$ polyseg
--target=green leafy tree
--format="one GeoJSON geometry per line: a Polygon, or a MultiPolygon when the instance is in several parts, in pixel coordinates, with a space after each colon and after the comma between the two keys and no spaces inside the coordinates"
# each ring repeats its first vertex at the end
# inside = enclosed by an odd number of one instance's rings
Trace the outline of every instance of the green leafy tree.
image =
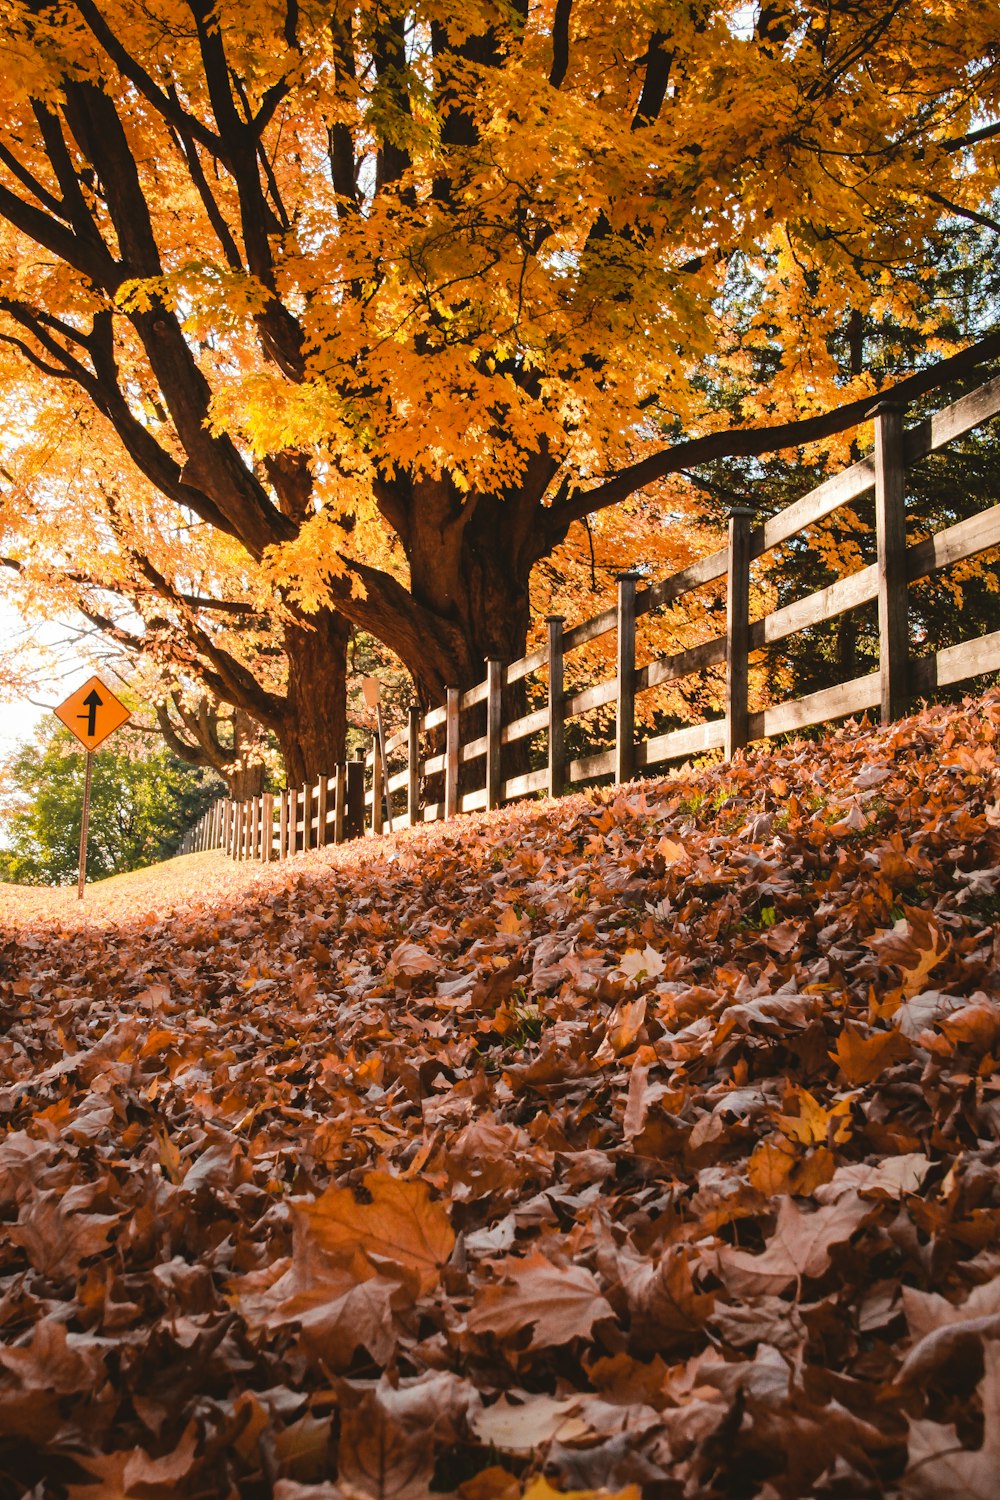
{"type": "MultiPolygon", "coordinates": [[[[94,755],[87,863],[87,878],[95,879],[152,864],[174,853],[184,832],[223,788],[212,774],[185,764],[161,746],[151,751],[138,733],[125,731],[94,755]]],[[[18,750],[0,769],[0,814],[6,847],[0,850],[0,879],[22,884],[63,884],[76,879],[86,756],[66,729],[45,730],[18,750]]]]}

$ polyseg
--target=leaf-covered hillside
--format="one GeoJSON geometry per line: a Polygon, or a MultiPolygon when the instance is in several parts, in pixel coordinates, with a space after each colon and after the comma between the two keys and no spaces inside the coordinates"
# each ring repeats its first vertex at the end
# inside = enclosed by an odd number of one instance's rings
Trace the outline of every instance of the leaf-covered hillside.
{"type": "Polygon", "coordinates": [[[63,1497],[340,1496],[417,1500],[430,1488],[475,1500],[548,1500],[552,1489],[644,1489],[652,1498],[991,1497],[1000,1463],[1000,1013],[997,882],[1000,877],[1000,693],[953,710],[931,709],[884,732],[848,728],[824,743],[783,746],[731,766],[518,809],[325,852],[210,887],[218,862],[204,856],[205,894],[112,920],[9,920],[2,939],[0,1485],[4,1494],[63,1497]]]}

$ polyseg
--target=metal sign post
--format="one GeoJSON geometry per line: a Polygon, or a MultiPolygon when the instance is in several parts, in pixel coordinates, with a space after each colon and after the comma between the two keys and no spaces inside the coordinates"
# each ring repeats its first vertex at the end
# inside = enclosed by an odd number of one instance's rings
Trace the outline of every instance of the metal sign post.
{"type": "Polygon", "coordinates": [[[86,754],[86,765],[81,824],[79,851],[78,899],[83,900],[85,886],[87,849],[93,761],[93,751],[88,750],[86,754]]]}
{"type": "Polygon", "coordinates": [[[83,899],[86,880],[86,863],[94,751],[112,732],[130,719],[130,712],[99,678],[93,676],[55,709],[55,714],[87,750],[79,849],[78,898],[83,899]]]}

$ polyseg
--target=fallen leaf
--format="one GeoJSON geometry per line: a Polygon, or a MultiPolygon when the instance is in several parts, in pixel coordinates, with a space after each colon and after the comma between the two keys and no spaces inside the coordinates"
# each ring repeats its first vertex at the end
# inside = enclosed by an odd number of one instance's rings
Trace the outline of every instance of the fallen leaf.
{"type": "Polygon", "coordinates": [[[760,1293],[778,1293],[807,1277],[818,1277],[829,1267],[831,1250],[852,1236],[872,1211],[855,1193],[845,1193],[834,1203],[811,1212],[801,1211],[791,1197],[781,1197],[775,1231],[769,1236],[765,1250],[759,1255],[725,1247],[717,1252],[719,1272],[730,1291],[750,1296],[760,1293]]]}
{"type": "Polygon", "coordinates": [[[590,1271],[578,1265],[557,1266],[541,1253],[520,1259],[509,1258],[504,1264],[505,1278],[497,1284],[485,1287],[476,1298],[468,1317],[468,1326],[474,1333],[489,1332],[503,1339],[514,1339],[528,1327],[533,1331],[528,1349],[555,1347],[577,1339],[589,1339],[594,1323],[614,1317],[613,1310],[601,1294],[598,1282],[590,1271]]]}
{"type": "Polygon", "coordinates": [[[983,1443],[979,1449],[967,1449],[959,1440],[954,1426],[923,1420],[910,1421],[907,1469],[901,1480],[901,1493],[910,1500],[995,1500],[1000,1469],[1000,1343],[991,1340],[984,1349],[984,1375],[979,1389],[983,1413],[983,1443]]]}
{"type": "Polygon", "coordinates": [[[425,1182],[404,1180],[381,1172],[368,1172],[362,1181],[371,1201],[361,1203],[349,1189],[331,1187],[312,1203],[297,1204],[295,1210],[316,1246],[335,1263],[350,1266],[358,1281],[395,1266],[416,1273],[422,1292],[435,1286],[455,1244],[455,1236],[444,1208],[432,1200],[425,1182]]]}
{"type": "Polygon", "coordinates": [[[545,1395],[525,1395],[519,1400],[512,1400],[508,1394],[490,1406],[485,1407],[472,1419],[473,1430],[481,1442],[504,1452],[529,1455],[556,1437],[569,1441],[587,1436],[591,1429],[575,1412],[579,1406],[579,1397],[559,1399],[545,1395]]]}

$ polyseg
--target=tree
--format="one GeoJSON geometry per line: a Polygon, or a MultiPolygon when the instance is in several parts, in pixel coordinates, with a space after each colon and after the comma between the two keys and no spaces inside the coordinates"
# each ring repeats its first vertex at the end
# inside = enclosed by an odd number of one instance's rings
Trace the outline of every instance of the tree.
{"type": "MultiPolygon", "coordinates": [[[[483,657],[520,655],[530,622],[530,573],[577,521],[696,463],[787,448],[842,430],[865,415],[876,384],[865,375],[840,383],[826,340],[867,293],[869,273],[908,265],[954,213],[998,227],[984,211],[999,124],[996,0],[967,7],[957,28],[951,0],[797,1],[761,8],[750,32],[742,0],[465,0],[461,3],[211,6],[204,0],[64,0],[46,9],[16,2],[4,44],[10,85],[0,121],[0,334],[22,363],[21,409],[60,386],[168,508],[175,569],[154,590],[189,595],[183,551],[192,528],[237,558],[251,596],[279,590],[288,673],[286,733],[297,768],[326,769],[342,726],[327,663],[338,658],[345,619],[379,637],[407,664],[425,701],[480,677],[483,657]],[[754,279],[774,377],[754,388],[730,420],[705,400],[704,369],[745,376],[753,354],[731,335],[727,299],[733,276],[754,279]]],[[[909,398],[1000,350],[996,334],[902,386],[909,398]]],[[[255,681],[213,648],[230,699],[253,713],[255,681]]],[[[128,542],[145,577],[142,528],[128,542]]],[[[916,317],[935,326],[917,286],[916,317]]]]}
{"type": "Polygon", "coordinates": [[[156,706],[157,723],[166,746],[179,759],[192,766],[212,769],[225,782],[228,795],[234,801],[241,802],[260,795],[264,790],[267,772],[259,728],[244,711],[237,708],[228,714],[207,696],[201,695],[191,704],[179,690],[174,690],[167,699],[156,706]]]}
{"type": "MultiPolygon", "coordinates": [[[[923,302],[936,308],[936,338],[990,325],[1000,284],[995,253],[995,228],[954,215],[945,223],[935,253],[904,269],[909,286],[921,285],[923,302]]],[[[907,535],[910,545],[996,503],[1000,488],[1000,456],[996,423],[976,430],[908,469],[906,503],[907,535]]],[[[700,497],[701,524],[723,526],[728,509],[735,503],[751,505],[764,517],[779,511],[837,469],[861,456],[859,446],[844,435],[790,456],[730,460],[698,469],[690,475],[700,497]]],[[[828,354],[846,379],[869,370],[879,382],[893,382],[904,371],[929,360],[929,339],[920,319],[881,272],[870,275],[868,294],[843,325],[828,332],[828,354]]],[[[784,696],[811,692],[874,670],[880,661],[877,615],[874,601],[755,653],[762,670],[781,681],[784,696]]],[[[766,557],[766,576],[777,608],[824,587],[876,559],[874,503],[870,496],[842,508],[766,557]]],[[[992,629],[997,615],[997,551],[993,548],[911,584],[907,598],[914,654],[936,651],[992,629]]],[[[752,394],[754,380],[741,387],[734,382],[712,389],[711,399],[728,411],[752,394]]],[[[760,312],[753,289],[744,298],[741,339],[751,349],[760,312]]],[[[764,344],[753,349],[759,365],[755,383],[765,380],[776,354],[764,344]]],[[[912,424],[941,406],[940,394],[915,403],[907,419],[912,424]]],[[[979,374],[949,391],[952,400],[983,378],[979,374]]],[[[765,566],[762,561],[753,571],[759,582],[765,566]]]]}
{"type": "MultiPolygon", "coordinates": [[[[223,789],[218,781],[194,770],[162,748],[150,753],[145,737],[126,728],[94,755],[86,874],[91,880],[152,864],[174,853],[187,829],[223,789]]],[[[44,730],[12,756],[0,772],[0,810],[5,815],[7,848],[0,849],[0,879],[25,884],[65,884],[77,877],[85,761],[85,754],[66,729],[44,730]]]]}
{"type": "Polygon", "coordinates": [[[271,734],[280,743],[292,782],[305,780],[307,758],[326,767],[343,757],[347,621],[337,614],[314,628],[308,618],[291,619],[269,581],[248,576],[247,557],[232,539],[216,535],[158,496],[106,439],[98,417],[60,388],[46,394],[45,406],[15,412],[5,431],[6,504],[0,507],[0,553],[8,592],[28,619],[60,617],[98,631],[145,701],[174,707],[165,732],[182,735],[171,747],[189,746],[198,763],[211,764],[227,778],[237,773],[244,783],[249,763],[239,754],[233,766],[229,741],[213,746],[204,721],[199,732],[180,718],[199,697],[205,711],[239,724],[241,746],[271,734]],[[285,647],[292,632],[301,656],[322,658],[323,694],[310,720],[306,717],[316,685],[303,671],[292,671],[285,647]]]}

